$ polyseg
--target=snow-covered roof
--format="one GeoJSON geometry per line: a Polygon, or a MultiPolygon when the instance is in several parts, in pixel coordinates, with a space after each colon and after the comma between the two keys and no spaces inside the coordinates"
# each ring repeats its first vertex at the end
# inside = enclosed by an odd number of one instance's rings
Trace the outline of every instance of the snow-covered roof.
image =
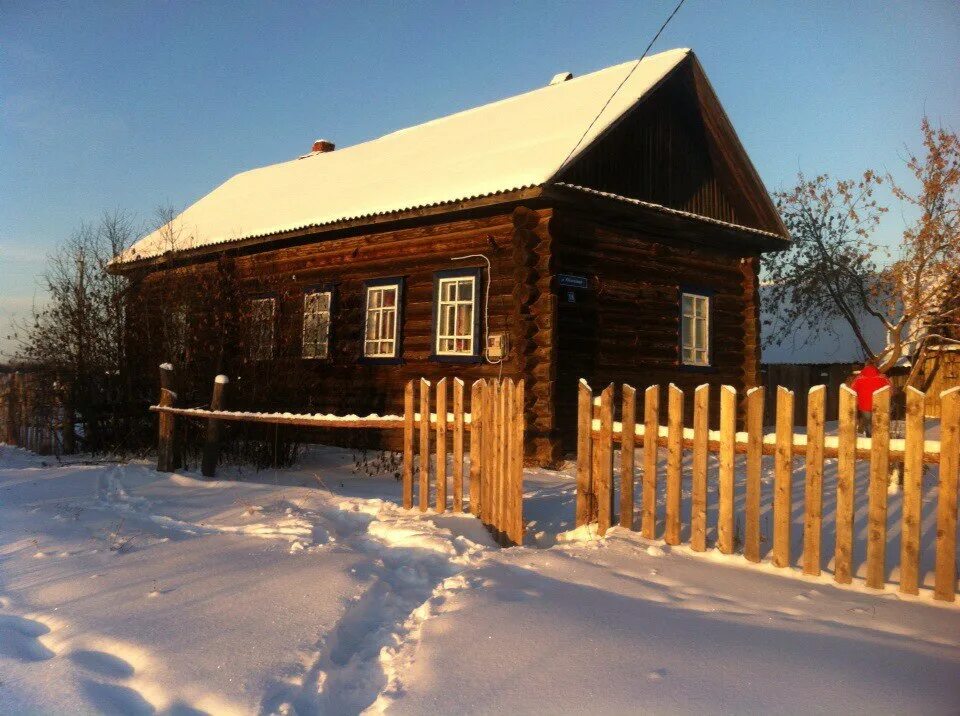
{"type": "Polygon", "coordinates": [[[398,131],[360,144],[243,172],[233,177],[184,211],[175,221],[176,231],[160,229],[146,236],[113,260],[120,263],[206,246],[483,197],[544,185],[556,175],[575,146],[579,147],[572,160],[667,76],[692,52],[688,49],[673,49],[643,59],[632,75],[636,60],[398,131]]]}

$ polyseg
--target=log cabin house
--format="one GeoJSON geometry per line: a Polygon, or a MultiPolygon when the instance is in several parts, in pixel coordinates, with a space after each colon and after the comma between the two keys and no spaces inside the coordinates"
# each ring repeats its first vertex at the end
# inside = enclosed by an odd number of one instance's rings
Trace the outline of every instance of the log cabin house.
{"type": "MultiPolygon", "coordinates": [[[[110,269],[131,279],[132,309],[145,312],[134,342],[139,350],[157,340],[163,318],[177,315],[180,328],[203,322],[205,316],[177,314],[172,302],[227,265],[248,307],[246,341],[221,333],[220,357],[209,356],[204,386],[217,369],[242,376],[235,395],[249,402],[252,382],[269,375],[274,385],[255,407],[291,411],[400,412],[405,380],[421,377],[510,377],[527,379],[528,459],[539,464],[555,463],[574,446],[577,382],[675,383],[686,389],[703,382],[747,388],[759,382],[758,256],[787,246],[787,232],[692,50],[676,49],[581,76],[557,75],[547,86],[342,149],[322,140],[300,158],[238,174],[115,258],[110,269]]],[[[150,359],[170,359],[172,346],[160,345],[150,359]]],[[[214,349],[202,340],[195,353],[214,349]]]]}

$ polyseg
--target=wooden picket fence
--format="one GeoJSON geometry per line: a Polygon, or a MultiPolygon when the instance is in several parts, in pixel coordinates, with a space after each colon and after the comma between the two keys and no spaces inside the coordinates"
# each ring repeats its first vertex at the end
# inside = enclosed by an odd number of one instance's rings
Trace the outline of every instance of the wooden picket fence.
{"type": "Polygon", "coordinates": [[[735,484],[736,454],[745,454],[745,491],[742,551],[747,560],[759,563],[762,456],[774,456],[773,519],[771,562],[782,569],[792,564],[790,528],[794,455],[805,457],[804,512],[802,568],[806,574],[820,575],[821,554],[824,458],[837,458],[834,580],[840,584],[852,582],[856,460],[869,460],[866,560],[866,585],[881,590],[885,584],[887,563],[887,489],[891,464],[902,464],[903,483],[899,591],[913,595],[919,592],[923,464],[939,464],[934,598],[954,602],[957,580],[957,503],[960,442],[960,387],[941,393],[941,440],[925,440],[924,393],[908,387],[904,439],[890,438],[890,389],[875,393],[871,438],[856,437],[856,394],[846,386],[840,387],[838,435],[824,435],[825,386],[811,388],[807,401],[806,434],[794,434],[794,393],[778,386],[774,434],[764,434],[764,388],[753,388],[744,395],[744,431],[737,432],[737,392],[729,385],[720,389],[719,431],[709,430],[710,386],[701,384],[694,393],[692,428],[684,428],[684,393],[672,384],[667,391],[667,426],[659,425],[661,389],[653,385],[644,392],[643,412],[638,421],[635,388],[622,385],[621,421],[614,421],[614,384],[608,385],[595,400],[591,387],[581,379],[578,402],[577,483],[576,525],[596,522],[600,535],[614,524],[614,445],[620,443],[620,488],[619,525],[633,530],[635,448],[653,446],[643,451],[640,532],[648,539],[656,538],[658,489],[665,489],[664,542],[680,544],[684,449],[692,451],[691,468],[690,546],[695,551],[706,551],[708,479],[708,453],[718,454],[716,547],[724,554],[733,554],[736,544],[735,484]],[[660,448],[667,450],[665,484],[659,481],[657,459],[660,448]]]}
{"type": "Polygon", "coordinates": [[[522,545],[524,533],[522,488],[525,427],[524,407],[525,385],[523,380],[477,380],[471,386],[467,413],[465,383],[459,378],[452,380],[452,404],[448,402],[448,382],[445,377],[432,386],[428,380],[410,381],[405,385],[403,455],[403,506],[410,510],[414,504],[414,485],[417,484],[419,510],[429,510],[432,481],[435,511],[442,513],[450,506],[448,488],[452,486],[452,510],[462,513],[466,501],[469,511],[484,523],[502,545],[522,545]],[[465,472],[465,433],[469,433],[469,470],[465,472]]]}
{"type": "Polygon", "coordinates": [[[203,476],[213,477],[219,458],[220,423],[226,421],[322,428],[403,430],[402,504],[405,509],[414,508],[415,484],[420,512],[426,512],[432,504],[437,513],[469,511],[483,522],[502,546],[522,545],[524,532],[522,492],[525,421],[524,413],[525,385],[523,380],[476,380],[470,387],[468,412],[464,380],[453,379],[451,396],[446,377],[432,385],[428,380],[409,381],[404,388],[404,415],[343,416],[331,414],[303,414],[232,411],[223,409],[228,381],[225,375],[216,377],[209,409],[177,407],[172,364],[160,366],[161,388],[159,402],[149,409],[158,414],[158,471],[170,472],[180,468],[175,419],[190,418],[206,422],[206,436],[201,469],[203,476]],[[469,433],[469,443],[465,452],[465,436],[469,433]]]}

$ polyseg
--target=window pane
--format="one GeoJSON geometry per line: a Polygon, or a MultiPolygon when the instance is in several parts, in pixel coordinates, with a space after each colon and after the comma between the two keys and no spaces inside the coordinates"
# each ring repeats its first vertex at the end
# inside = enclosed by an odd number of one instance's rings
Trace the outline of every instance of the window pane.
{"type": "Polygon", "coordinates": [[[473,280],[466,280],[468,281],[461,282],[459,290],[459,299],[472,301],[473,297],[473,280]]]}
{"type": "Polygon", "coordinates": [[[396,290],[392,288],[388,288],[383,290],[383,300],[382,305],[386,307],[392,307],[396,305],[396,290]]]}
{"type": "Polygon", "coordinates": [[[692,336],[691,323],[692,319],[685,317],[682,320],[682,345],[687,347],[692,345],[692,336]]]}
{"type": "Polygon", "coordinates": [[[684,294],[682,298],[682,311],[683,315],[692,315],[693,311],[693,296],[688,294],[684,294]]]}
{"type": "Polygon", "coordinates": [[[706,348],[707,343],[706,334],[706,320],[703,318],[696,318],[696,346],[699,348],[706,348]]]}

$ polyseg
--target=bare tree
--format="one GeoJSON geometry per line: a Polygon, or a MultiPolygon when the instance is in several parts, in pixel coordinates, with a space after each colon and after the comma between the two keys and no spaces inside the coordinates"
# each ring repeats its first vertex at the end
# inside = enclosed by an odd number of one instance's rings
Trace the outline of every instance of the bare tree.
{"type": "Polygon", "coordinates": [[[805,327],[811,340],[836,318],[848,323],[864,354],[886,373],[905,355],[914,355],[932,341],[956,341],[951,336],[958,326],[957,273],[960,257],[957,234],[960,163],[957,134],[931,128],[925,117],[922,124],[926,154],[920,158],[911,155],[906,164],[921,186],[912,194],[894,183],[894,197],[920,210],[918,221],[906,229],[896,250],[887,251],[870,239],[886,209],[873,196],[884,179],[869,169],[857,180],[832,181],[824,174],[809,180],[801,173],[794,189],[776,194],[778,207],[793,238],[793,245],[785,252],[763,257],[768,299],[774,310],[768,342],[777,342],[805,327]],[[879,348],[868,343],[864,323],[869,316],[881,323],[887,332],[886,346],[879,348]]]}

